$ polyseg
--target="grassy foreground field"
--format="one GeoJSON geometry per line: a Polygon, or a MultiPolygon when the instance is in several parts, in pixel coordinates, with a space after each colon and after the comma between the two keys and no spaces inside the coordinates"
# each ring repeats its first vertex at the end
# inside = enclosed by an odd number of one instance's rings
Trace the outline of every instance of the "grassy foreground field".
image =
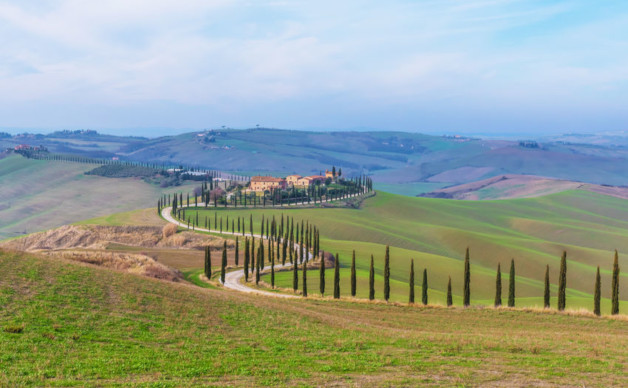
{"type": "MultiPolygon", "coordinates": [[[[349,268],[352,249],[357,255],[358,297],[366,298],[370,255],[375,257],[376,281],[376,298],[382,298],[385,245],[391,245],[391,300],[407,302],[410,260],[414,257],[417,274],[417,295],[419,295],[423,268],[427,268],[431,302],[444,304],[447,281],[451,275],[455,303],[461,303],[464,248],[471,247],[471,297],[474,304],[492,305],[493,301],[496,267],[501,262],[505,284],[503,296],[507,297],[507,283],[510,260],[515,258],[517,281],[517,306],[542,306],[544,272],[546,264],[550,265],[552,296],[556,296],[560,256],[563,250],[568,252],[567,293],[567,307],[592,309],[595,271],[599,264],[602,274],[602,311],[607,314],[610,309],[610,279],[614,249],[620,251],[620,267],[628,269],[628,201],[586,191],[570,191],[538,198],[495,201],[458,201],[442,199],[412,198],[380,192],[373,198],[365,200],[361,209],[307,209],[217,210],[219,216],[244,217],[248,225],[249,214],[253,215],[255,231],[259,231],[261,216],[280,218],[282,214],[292,217],[298,222],[306,220],[320,227],[322,249],[341,254],[341,294],[349,295],[349,268]]],[[[277,285],[292,288],[292,274],[282,273],[277,275],[277,285]]],[[[310,273],[310,293],[318,291],[318,273],[310,273]]],[[[620,289],[627,289],[628,272],[624,270],[620,277],[620,289]]],[[[215,209],[200,210],[201,221],[206,215],[213,220],[215,209]]],[[[620,293],[622,311],[628,308],[626,291],[620,293]]],[[[327,291],[331,293],[332,273],[329,269],[327,291]]],[[[194,220],[195,211],[187,211],[194,220]]]]}
{"type": "Polygon", "coordinates": [[[317,386],[333,384],[371,386],[402,385],[502,385],[627,386],[628,322],[603,318],[489,309],[408,308],[394,305],[305,300],[281,300],[155,280],[78,264],[0,252],[0,386],[92,386],[115,385],[176,386],[200,384],[248,386],[255,385],[317,386]]]}

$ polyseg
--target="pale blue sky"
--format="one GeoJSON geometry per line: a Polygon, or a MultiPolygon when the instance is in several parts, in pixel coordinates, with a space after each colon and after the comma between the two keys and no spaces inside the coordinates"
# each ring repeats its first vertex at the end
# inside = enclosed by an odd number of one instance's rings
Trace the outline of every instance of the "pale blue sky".
{"type": "Polygon", "coordinates": [[[443,0],[427,1],[354,1],[104,0],[99,2],[79,0],[0,1],[0,128],[88,128],[103,129],[146,128],[201,129],[225,125],[235,127],[265,126],[287,128],[349,129],[362,128],[417,131],[431,133],[545,133],[628,130],[628,1],[443,0]]]}

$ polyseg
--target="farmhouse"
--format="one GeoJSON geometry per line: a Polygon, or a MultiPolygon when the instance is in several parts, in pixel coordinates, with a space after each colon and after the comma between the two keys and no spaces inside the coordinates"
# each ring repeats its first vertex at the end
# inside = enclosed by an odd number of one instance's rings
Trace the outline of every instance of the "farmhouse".
{"type": "Polygon", "coordinates": [[[303,177],[297,180],[296,185],[295,183],[296,186],[309,187],[309,186],[317,184],[317,181],[319,184],[325,182],[326,178],[327,177],[319,175],[315,175],[313,176],[303,177]]]}
{"type": "Polygon", "coordinates": [[[286,180],[282,178],[278,178],[269,176],[255,176],[251,178],[250,189],[254,191],[260,191],[273,190],[278,188],[281,189],[286,189],[286,180]]]}
{"type": "Polygon", "coordinates": [[[328,178],[335,179],[334,173],[332,171],[326,170],[325,173],[325,177],[328,178]]]}
{"type": "Polygon", "coordinates": [[[302,176],[298,175],[290,175],[286,177],[286,181],[289,186],[292,186],[297,185],[298,180],[302,178],[302,176]]]}

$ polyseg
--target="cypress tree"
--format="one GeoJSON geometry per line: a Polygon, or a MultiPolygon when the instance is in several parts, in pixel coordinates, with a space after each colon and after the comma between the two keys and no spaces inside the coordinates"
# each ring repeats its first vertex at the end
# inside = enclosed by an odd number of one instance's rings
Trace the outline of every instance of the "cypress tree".
{"type": "Polygon", "coordinates": [[[334,298],[339,300],[340,296],[340,280],[339,267],[340,269],[339,257],[337,253],[336,255],[335,267],[334,276],[334,298]]]}
{"type": "Polygon", "coordinates": [[[235,265],[238,266],[239,264],[239,242],[238,237],[236,237],[235,246],[235,265]]]}
{"type": "Polygon", "coordinates": [[[467,308],[470,304],[470,265],[469,248],[467,247],[465,256],[464,267],[464,296],[463,305],[467,308]]]}
{"type": "Polygon", "coordinates": [[[275,258],[274,254],[271,249],[270,257],[271,265],[271,286],[274,290],[275,286],[275,272],[274,268],[275,264],[275,258]]]}
{"type": "Polygon", "coordinates": [[[620,270],[618,262],[618,253],[616,249],[614,258],[612,278],[612,297],[611,314],[614,315],[619,314],[619,278],[620,270]]]}
{"type": "Polygon", "coordinates": [[[211,255],[210,248],[208,245],[205,249],[205,274],[208,279],[212,278],[211,277],[212,272],[211,271],[211,255]]]}
{"type": "Polygon", "coordinates": [[[412,259],[411,262],[409,278],[409,303],[413,304],[415,300],[415,288],[414,267],[414,259],[412,259]]]}
{"type": "Polygon", "coordinates": [[[549,265],[547,265],[546,268],[545,276],[544,291],[544,308],[550,308],[550,286],[549,269],[549,265]]]}
{"type": "Polygon", "coordinates": [[[387,244],[386,248],[385,259],[384,280],[384,297],[386,301],[388,301],[390,296],[390,282],[389,284],[390,278],[389,280],[390,274],[390,264],[389,247],[387,244]]]}
{"type": "Polygon", "coordinates": [[[509,290],[508,303],[508,307],[515,307],[515,268],[514,259],[511,259],[511,264],[509,278],[509,290]]]}
{"type": "Polygon", "coordinates": [[[303,282],[302,290],[303,288],[303,296],[306,297],[308,296],[307,287],[307,262],[304,262],[303,264],[303,268],[302,273],[303,279],[302,284],[303,282]]]}
{"type": "Polygon", "coordinates": [[[356,296],[356,277],[355,258],[355,250],[353,250],[352,260],[351,273],[351,296],[354,297],[356,296]]]}
{"type": "Polygon", "coordinates": [[[227,261],[227,249],[226,240],[224,243],[222,256],[221,271],[221,283],[224,284],[225,280],[227,261]]]}
{"type": "Polygon", "coordinates": [[[427,274],[427,270],[425,267],[423,274],[422,293],[422,301],[423,305],[427,305],[428,303],[428,283],[427,274]]]}
{"type": "Polygon", "coordinates": [[[597,270],[595,283],[594,296],[594,314],[598,316],[602,315],[601,314],[600,306],[601,290],[601,289],[600,269],[598,265],[597,270]]]}
{"type": "Polygon", "coordinates": [[[325,262],[324,253],[325,252],[321,251],[320,255],[321,265],[320,263],[319,278],[319,288],[321,296],[324,296],[325,290],[325,262]]]}
{"type": "Polygon", "coordinates": [[[452,290],[451,281],[451,277],[449,276],[448,284],[447,289],[447,305],[448,307],[453,305],[452,290]]]}
{"type": "Polygon", "coordinates": [[[294,290],[295,294],[298,289],[298,266],[295,259],[295,263],[293,265],[293,292],[294,290]]]}
{"type": "Polygon", "coordinates": [[[245,237],[245,246],[244,265],[244,269],[245,281],[248,282],[249,271],[250,257],[250,252],[249,239],[245,237]]]}
{"type": "Polygon", "coordinates": [[[502,304],[502,297],[501,299],[502,289],[501,270],[500,263],[498,263],[497,273],[496,278],[496,289],[494,302],[494,306],[499,308],[502,304]]]}
{"type": "Polygon", "coordinates": [[[369,300],[374,300],[375,295],[374,280],[374,259],[372,254],[371,257],[370,267],[369,278],[369,300]]]}
{"type": "Polygon", "coordinates": [[[566,252],[564,251],[561,258],[560,271],[559,279],[558,296],[558,310],[563,311],[566,306],[566,273],[567,269],[566,260],[566,252]]]}
{"type": "Polygon", "coordinates": [[[260,256],[262,255],[263,251],[263,244],[260,244],[258,247],[257,257],[256,264],[256,285],[258,285],[260,280],[260,256]]]}

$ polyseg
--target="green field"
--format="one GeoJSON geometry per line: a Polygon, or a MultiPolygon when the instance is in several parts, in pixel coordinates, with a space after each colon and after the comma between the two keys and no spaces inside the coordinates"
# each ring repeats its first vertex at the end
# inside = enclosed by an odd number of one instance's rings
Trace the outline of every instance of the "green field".
{"type": "MultiPolygon", "coordinates": [[[[493,304],[496,267],[501,262],[505,284],[503,298],[507,297],[507,283],[510,260],[515,258],[517,306],[542,306],[544,268],[549,263],[553,292],[555,298],[560,256],[564,249],[568,253],[567,294],[567,308],[592,310],[593,290],[596,266],[600,266],[602,273],[602,308],[605,313],[609,312],[610,280],[614,248],[620,251],[620,267],[628,268],[628,201],[599,194],[581,191],[571,191],[539,198],[479,202],[407,197],[380,192],[373,198],[365,200],[361,209],[336,209],[218,210],[218,216],[245,217],[248,224],[249,214],[253,214],[256,232],[262,216],[280,218],[281,214],[292,217],[297,221],[306,220],[320,227],[322,249],[339,254],[341,263],[341,290],[343,295],[349,295],[349,268],[352,249],[357,253],[358,296],[366,297],[368,270],[371,253],[375,258],[377,298],[382,298],[384,253],[386,244],[391,246],[391,300],[407,302],[410,260],[414,257],[417,274],[417,288],[421,282],[420,271],[427,267],[430,302],[443,304],[448,276],[452,278],[454,302],[459,304],[462,293],[463,259],[465,248],[470,247],[472,275],[471,279],[472,303],[486,305],[493,304]]],[[[277,276],[278,286],[292,288],[292,274],[284,273],[277,276]]],[[[318,289],[316,272],[310,272],[310,293],[318,289]]],[[[626,287],[628,272],[622,271],[620,280],[622,290],[626,287]]],[[[215,210],[200,210],[202,220],[206,214],[213,219],[215,210]]],[[[619,294],[623,300],[621,310],[628,308],[626,292],[619,294]]],[[[328,271],[327,291],[331,293],[332,270],[328,271]]]]}
{"type": "Polygon", "coordinates": [[[627,386],[628,321],[585,316],[473,308],[412,308],[394,305],[306,300],[281,300],[155,280],[79,264],[0,252],[0,386],[190,386],[195,385],[266,386],[415,386],[420,384],[438,386],[496,385],[505,386],[554,385],[575,386],[627,386]]]}
{"type": "Polygon", "coordinates": [[[88,218],[153,206],[161,193],[188,190],[190,188],[161,188],[133,178],[108,178],[84,175],[86,171],[93,169],[96,165],[70,162],[47,161],[28,159],[14,155],[0,160],[0,226],[0,240],[56,227],[88,218]]]}

